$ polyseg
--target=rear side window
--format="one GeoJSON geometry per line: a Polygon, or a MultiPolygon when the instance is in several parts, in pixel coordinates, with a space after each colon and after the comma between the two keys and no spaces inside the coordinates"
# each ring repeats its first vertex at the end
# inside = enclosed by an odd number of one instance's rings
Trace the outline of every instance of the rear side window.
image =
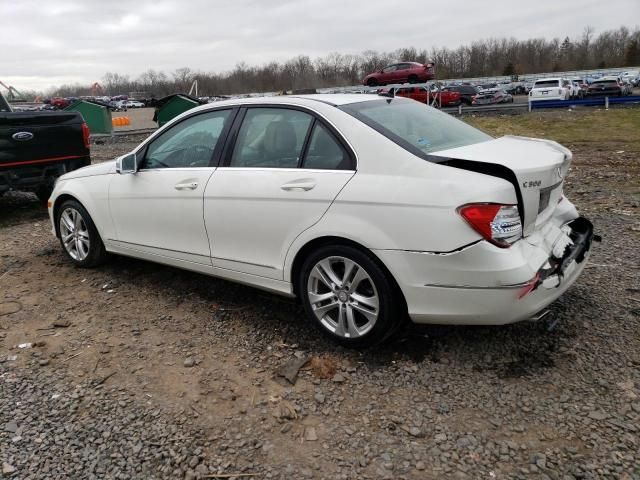
{"type": "Polygon", "coordinates": [[[342,170],[351,168],[351,163],[350,158],[347,152],[344,148],[327,129],[321,123],[316,122],[311,136],[309,146],[302,167],[308,169],[323,169],[342,170]]]}
{"type": "Polygon", "coordinates": [[[339,108],[353,116],[412,153],[423,158],[431,152],[469,145],[491,140],[490,136],[471,126],[447,114],[408,99],[399,97],[392,99],[367,101],[344,105],[339,108]]]}
{"type": "Polygon", "coordinates": [[[303,146],[313,119],[311,115],[300,111],[281,108],[253,108],[248,110],[240,128],[229,167],[274,168],[297,168],[302,154],[303,146]]]}

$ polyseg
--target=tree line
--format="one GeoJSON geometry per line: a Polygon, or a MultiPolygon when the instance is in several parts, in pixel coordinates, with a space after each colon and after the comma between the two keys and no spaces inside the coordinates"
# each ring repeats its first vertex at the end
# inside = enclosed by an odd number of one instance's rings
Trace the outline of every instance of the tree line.
{"type": "MultiPolygon", "coordinates": [[[[520,40],[513,38],[491,38],[472,42],[454,49],[444,47],[428,49],[402,48],[389,52],[365,51],[359,54],[346,54],[335,52],[313,59],[306,55],[300,55],[283,62],[272,61],[257,67],[240,62],[230,71],[220,73],[195,71],[186,67],[168,73],[150,69],[135,78],[115,72],[105,73],[101,84],[106,95],[126,94],[130,92],[145,92],[146,96],[158,98],[176,92],[188,92],[193,82],[198,80],[199,94],[208,96],[354,85],[359,84],[364,76],[391,63],[402,61],[435,62],[437,78],[461,78],[576,70],[640,65],[640,28],[630,29],[623,26],[617,29],[605,31],[596,36],[593,27],[586,27],[578,38],[554,38],[550,40],[539,38],[520,40]]],[[[77,85],[64,85],[48,92],[52,96],[68,96],[91,95],[90,87],[77,85]]]]}

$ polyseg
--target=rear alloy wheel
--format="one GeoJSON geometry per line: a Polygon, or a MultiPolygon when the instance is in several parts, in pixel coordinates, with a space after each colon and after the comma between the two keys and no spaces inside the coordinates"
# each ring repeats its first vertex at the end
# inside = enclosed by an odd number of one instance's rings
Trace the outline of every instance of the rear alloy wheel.
{"type": "Polygon", "coordinates": [[[415,75],[410,75],[408,78],[408,83],[413,84],[418,83],[419,80],[417,76],[415,75]]]}
{"type": "Polygon", "coordinates": [[[298,287],[302,301],[309,318],[322,332],[333,340],[346,346],[357,347],[365,347],[377,344],[385,340],[402,322],[401,301],[394,285],[377,263],[366,254],[355,248],[347,246],[331,246],[322,248],[306,259],[302,268],[298,287]]]}
{"type": "Polygon", "coordinates": [[[58,210],[57,219],[59,230],[61,244],[65,252],[75,265],[82,267],[92,267],[104,262],[107,255],[104,245],[94,224],[86,209],[78,202],[74,200],[66,200],[58,210]]]}

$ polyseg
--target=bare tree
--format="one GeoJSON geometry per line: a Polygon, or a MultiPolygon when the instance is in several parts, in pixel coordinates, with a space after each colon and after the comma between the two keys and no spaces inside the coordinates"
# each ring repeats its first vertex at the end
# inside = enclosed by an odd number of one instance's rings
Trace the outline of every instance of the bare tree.
{"type": "MultiPolygon", "coordinates": [[[[518,40],[513,38],[490,38],[452,49],[444,47],[421,48],[407,47],[388,52],[368,50],[358,54],[331,53],[313,60],[305,55],[299,55],[284,62],[269,62],[261,66],[251,66],[243,62],[238,63],[231,71],[219,73],[195,72],[187,67],[176,69],[171,75],[152,69],[145,71],[135,80],[115,72],[107,72],[103,78],[103,85],[110,96],[140,90],[158,98],[171,93],[188,91],[194,79],[198,79],[200,92],[206,95],[258,92],[351,85],[360,83],[364,76],[396,61],[417,61],[425,64],[429,59],[435,61],[437,76],[443,78],[477,77],[500,75],[507,72],[520,74],[588,68],[602,66],[640,66],[640,29],[629,30],[626,26],[603,32],[596,36],[593,27],[587,25],[579,38],[518,40]]],[[[66,85],[49,91],[49,95],[90,95],[89,85],[66,85]]]]}

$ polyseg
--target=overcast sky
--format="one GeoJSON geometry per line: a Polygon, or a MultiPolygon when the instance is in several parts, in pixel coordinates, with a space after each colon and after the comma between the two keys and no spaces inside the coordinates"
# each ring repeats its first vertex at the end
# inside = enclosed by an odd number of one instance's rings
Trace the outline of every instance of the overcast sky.
{"type": "Polygon", "coordinates": [[[390,1],[301,0],[0,0],[0,80],[17,88],[42,90],[65,83],[91,84],[102,79],[105,72],[111,71],[136,77],[149,68],[170,72],[181,67],[205,71],[225,71],[242,61],[252,64],[260,64],[305,53],[313,58],[335,51],[342,53],[358,53],[366,49],[389,50],[407,46],[430,49],[435,46],[457,47],[480,38],[511,36],[518,38],[579,36],[586,25],[594,26],[596,34],[623,25],[632,28],[640,22],[640,0],[582,0],[578,1],[544,0],[525,1],[517,0],[483,2],[476,0],[460,0],[453,2],[414,0],[390,1]]]}

